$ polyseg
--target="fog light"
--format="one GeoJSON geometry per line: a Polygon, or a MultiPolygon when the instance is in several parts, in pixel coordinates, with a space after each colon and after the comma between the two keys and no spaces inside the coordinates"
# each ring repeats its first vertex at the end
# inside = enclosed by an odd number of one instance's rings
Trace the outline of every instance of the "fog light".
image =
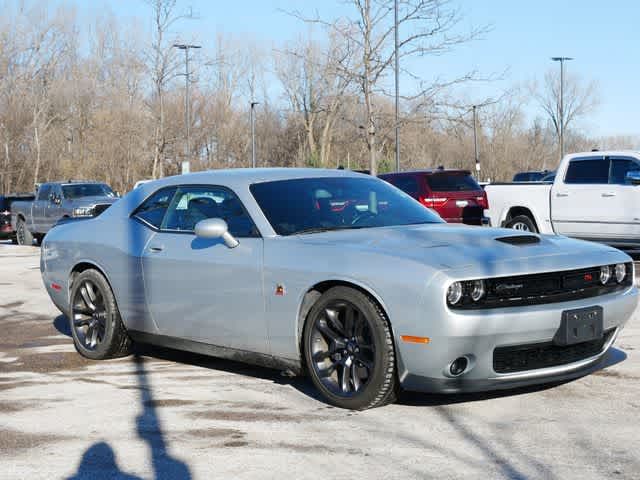
{"type": "Polygon", "coordinates": [[[450,305],[454,305],[458,303],[462,299],[463,291],[462,284],[459,282],[455,282],[449,286],[447,294],[447,300],[450,305]]]}
{"type": "Polygon", "coordinates": [[[476,280],[471,283],[471,297],[474,302],[476,302],[480,300],[484,297],[485,293],[485,284],[483,280],[476,280]]]}
{"type": "Polygon", "coordinates": [[[625,264],[616,264],[615,267],[615,273],[616,281],[621,284],[624,280],[626,276],[626,268],[625,264]]]}
{"type": "Polygon", "coordinates": [[[600,270],[600,280],[601,284],[605,285],[610,279],[611,277],[611,268],[608,266],[602,266],[600,270]]]}
{"type": "Polygon", "coordinates": [[[468,365],[468,361],[466,357],[460,357],[455,360],[452,363],[450,367],[450,371],[451,375],[456,376],[457,376],[463,373],[466,369],[468,365]]]}

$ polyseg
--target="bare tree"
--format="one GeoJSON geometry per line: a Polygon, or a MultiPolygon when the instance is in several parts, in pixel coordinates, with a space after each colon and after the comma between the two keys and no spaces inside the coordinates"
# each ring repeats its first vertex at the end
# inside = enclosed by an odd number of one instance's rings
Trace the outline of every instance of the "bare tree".
{"type": "MultiPolygon", "coordinates": [[[[337,36],[346,47],[356,52],[358,60],[342,66],[345,74],[351,77],[358,87],[363,100],[365,113],[363,131],[368,153],[371,173],[376,175],[378,147],[376,141],[380,111],[376,104],[378,95],[388,95],[388,86],[385,81],[394,61],[394,0],[349,0],[355,11],[355,18],[341,18],[331,21],[315,18],[311,19],[295,14],[306,21],[323,25],[337,36]]],[[[461,18],[459,11],[451,7],[449,0],[399,0],[398,28],[401,33],[399,41],[399,59],[412,57],[442,54],[463,43],[477,37],[487,29],[476,29],[460,34],[456,30],[461,18]]],[[[419,91],[403,96],[404,100],[420,98],[430,99],[445,86],[473,78],[473,72],[459,78],[427,84],[419,82],[419,91]]],[[[405,69],[404,74],[415,79],[419,78],[405,69]]]]}
{"type": "Polygon", "coordinates": [[[543,84],[539,87],[536,83],[531,86],[532,93],[551,123],[559,142],[562,124],[566,135],[570,131],[570,127],[580,118],[589,114],[597,107],[599,100],[597,89],[597,85],[594,81],[584,82],[575,74],[564,74],[564,81],[563,92],[564,108],[560,109],[560,86],[560,73],[554,70],[549,70],[545,75],[543,84]],[[559,118],[561,110],[563,114],[563,119],[559,118]]]}
{"type": "Polygon", "coordinates": [[[165,93],[168,83],[174,76],[177,66],[174,51],[168,37],[171,27],[184,16],[175,14],[176,0],[148,0],[153,12],[153,28],[151,48],[151,54],[147,60],[149,70],[152,78],[154,93],[153,112],[155,120],[154,137],[154,152],[152,168],[152,179],[163,175],[162,170],[163,166],[164,154],[168,141],[165,130],[165,93]]]}
{"type": "Polygon", "coordinates": [[[276,56],[276,73],[283,86],[284,92],[291,109],[301,120],[305,133],[310,163],[323,167],[328,166],[334,129],[346,93],[352,83],[352,77],[344,74],[343,66],[347,64],[351,52],[337,41],[333,35],[326,49],[311,40],[300,42],[298,46],[287,49],[276,56]]]}

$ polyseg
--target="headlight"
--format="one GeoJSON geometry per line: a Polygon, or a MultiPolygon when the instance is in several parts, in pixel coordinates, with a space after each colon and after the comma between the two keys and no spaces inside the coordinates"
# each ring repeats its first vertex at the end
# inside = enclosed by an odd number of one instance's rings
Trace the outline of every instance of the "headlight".
{"type": "Polygon", "coordinates": [[[450,305],[454,305],[458,303],[462,298],[463,294],[463,290],[461,282],[454,282],[449,286],[447,293],[447,300],[450,305]]]}
{"type": "Polygon", "coordinates": [[[482,280],[476,280],[470,283],[470,293],[471,299],[475,302],[481,300],[484,296],[486,291],[485,288],[485,282],[482,280]]]}
{"type": "Polygon", "coordinates": [[[600,269],[600,280],[601,284],[605,285],[610,279],[611,277],[611,268],[608,266],[602,266],[600,269]]]}
{"type": "Polygon", "coordinates": [[[73,209],[73,217],[92,216],[93,214],[93,207],[77,207],[73,209]]]}
{"type": "Polygon", "coordinates": [[[626,276],[626,265],[624,264],[616,264],[615,267],[615,276],[617,283],[622,283],[624,280],[626,276]]]}

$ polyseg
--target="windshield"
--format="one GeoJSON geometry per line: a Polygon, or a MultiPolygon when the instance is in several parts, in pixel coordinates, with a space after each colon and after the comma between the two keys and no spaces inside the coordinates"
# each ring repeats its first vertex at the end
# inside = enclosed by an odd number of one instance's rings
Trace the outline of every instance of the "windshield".
{"type": "Polygon", "coordinates": [[[107,184],[71,184],[69,185],[63,185],[62,190],[64,198],[69,199],[75,199],[83,197],[101,196],[106,197],[115,197],[115,194],[107,184]]]}
{"type": "Polygon", "coordinates": [[[473,178],[469,174],[457,173],[441,173],[427,176],[427,181],[431,190],[441,192],[470,191],[478,191],[482,189],[473,178]]]}
{"type": "Polygon", "coordinates": [[[443,222],[439,216],[396,188],[379,179],[371,178],[339,177],[335,178],[311,178],[287,180],[254,184],[249,188],[257,202],[274,229],[280,235],[289,235],[330,230],[364,228],[443,222]]]}

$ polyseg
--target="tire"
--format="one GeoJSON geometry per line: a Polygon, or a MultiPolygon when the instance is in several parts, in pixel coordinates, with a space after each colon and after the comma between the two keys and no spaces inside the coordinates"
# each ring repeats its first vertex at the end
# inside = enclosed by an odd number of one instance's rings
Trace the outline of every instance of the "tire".
{"type": "Polygon", "coordinates": [[[356,410],[362,410],[378,407],[395,401],[399,390],[396,371],[396,360],[394,344],[388,319],[383,311],[373,299],[356,289],[340,286],[327,290],[317,301],[308,314],[303,332],[303,352],[307,371],[314,385],[328,403],[341,408],[356,410]],[[349,323],[347,313],[351,308],[354,312],[349,323]]]}
{"type": "Polygon", "coordinates": [[[505,226],[509,228],[524,232],[538,233],[538,230],[533,220],[529,216],[525,215],[518,215],[507,222],[505,226]]]}
{"type": "Polygon", "coordinates": [[[98,360],[122,357],[130,354],[132,342],[127,333],[118,310],[114,295],[107,281],[101,273],[90,268],[81,273],[74,278],[70,296],[71,302],[68,314],[70,327],[76,350],[83,356],[91,359],[98,360]]]}
{"type": "Polygon", "coordinates": [[[20,219],[17,224],[16,231],[16,240],[19,245],[23,245],[32,246],[33,244],[33,236],[25,224],[24,220],[20,219]]]}

